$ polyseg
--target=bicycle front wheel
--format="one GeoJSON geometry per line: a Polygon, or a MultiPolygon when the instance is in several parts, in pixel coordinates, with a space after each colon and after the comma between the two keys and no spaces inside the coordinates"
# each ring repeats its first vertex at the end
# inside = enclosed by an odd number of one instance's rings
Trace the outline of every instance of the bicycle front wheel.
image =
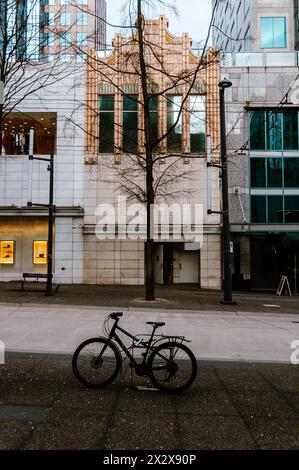
{"type": "Polygon", "coordinates": [[[74,353],[72,361],[72,365],[74,374],[79,381],[88,387],[96,388],[100,388],[112,383],[120,371],[122,362],[120,352],[113,342],[105,338],[91,338],[80,344],[74,353]]]}
{"type": "Polygon", "coordinates": [[[189,388],[194,381],[197,373],[197,363],[194,355],[190,349],[183,344],[173,341],[160,344],[157,348],[155,348],[149,359],[148,366],[151,373],[150,378],[153,384],[158,388],[169,393],[176,393],[181,392],[189,388]]]}

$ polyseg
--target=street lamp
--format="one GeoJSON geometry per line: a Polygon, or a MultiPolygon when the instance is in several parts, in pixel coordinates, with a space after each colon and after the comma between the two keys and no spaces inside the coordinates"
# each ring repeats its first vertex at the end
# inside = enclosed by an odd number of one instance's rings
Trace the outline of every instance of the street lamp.
{"type": "Polygon", "coordinates": [[[222,203],[223,225],[222,231],[223,239],[223,249],[224,255],[223,259],[224,263],[224,299],[222,303],[229,304],[236,304],[232,299],[232,285],[231,264],[230,260],[231,256],[230,243],[230,232],[229,211],[228,188],[227,154],[226,143],[226,133],[225,110],[225,89],[232,87],[232,82],[225,78],[219,82],[218,86],[220,90],[220,118],[221,140],[221,159],[222,181],[222,203]]]}

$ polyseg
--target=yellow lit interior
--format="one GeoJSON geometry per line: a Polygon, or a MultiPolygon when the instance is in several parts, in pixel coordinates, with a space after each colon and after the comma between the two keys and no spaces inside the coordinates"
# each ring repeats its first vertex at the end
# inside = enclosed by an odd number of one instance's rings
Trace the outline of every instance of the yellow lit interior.
{"type": "Polygon", "coordinates": [[[13,264],[14,262],[14,241],[8,241],[4,240],[6,241],[0,241],[0,264],[13,264]]]}
{"type": "Polygon", "coordinates": [[[33,263],[36,264],[47,264],[47,241],[34,240],[34,244],[33,263]]]}

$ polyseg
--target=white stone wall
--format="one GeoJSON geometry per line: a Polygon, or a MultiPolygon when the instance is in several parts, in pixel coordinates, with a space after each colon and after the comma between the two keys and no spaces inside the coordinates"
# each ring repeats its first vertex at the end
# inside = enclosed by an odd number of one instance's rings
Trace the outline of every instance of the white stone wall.
{"type": "MultiPolygon", "coordinates": [[[[117,206],[117,196],[125,194],[121,191],[117,167],[114,167],[114,155],[99,155],[95,165],[84,165],[84,207],[85,211],[84,222],[87,233],[83,235],[84,243],[84,282],[94,284],[127,284],[142,285],[144,281],[144,242],[111,240],[103,241],[97,240],[94,231],[97,220],[96,211],[98,204],[108,203],[117,206]]],[[[221,248],[219,231],[220,221],[220,214],[207,215],[207,174],[206,159],[202,158],[187,164],[182,163],[182,171],[190,172],[189,177],[177,180],[176,187],[184,192],[172,199],[168,203],[179,202],[203,205],[204,225],[204,236],[203,245],[200,255],[200,270],[201,286],[205,288],[221,288],[221,248]]],[[[219,173],[218,169],[212,169],[212,210],[220,211],[219,173]]],[[[174,264],[174,283],[179,282],[178,267],[181,259],[177,253],[174,264]]],[[[198,252],[194,255],[198,257],[198,252]]]]}

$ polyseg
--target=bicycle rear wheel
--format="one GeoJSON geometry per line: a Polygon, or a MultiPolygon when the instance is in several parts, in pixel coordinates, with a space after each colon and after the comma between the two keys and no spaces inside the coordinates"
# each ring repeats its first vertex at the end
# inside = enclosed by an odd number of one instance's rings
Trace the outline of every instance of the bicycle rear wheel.
{"type": "Polygon", "coordinates": [[[197,373],[197,363],[194,355],[188,347],[175,341],[170,341],[161,344],[156,348],[154,350],[149,359],[148,366],[151,372],[150,378],[153,384],[158,388],[169,393],[176,393],[181,392],[189,388],[194,381],[197,373]]]}
{"type": "Polygon", "coordinates": [[[74,353],[72,361],[72,365],[74,374],[79,381],[88,387],[96,388],[100,388],[110,384],[117,376],[121,368],[122,361],[120,353],[115,344],[106,338],[91,338],[80,344],[74,353]]]}

